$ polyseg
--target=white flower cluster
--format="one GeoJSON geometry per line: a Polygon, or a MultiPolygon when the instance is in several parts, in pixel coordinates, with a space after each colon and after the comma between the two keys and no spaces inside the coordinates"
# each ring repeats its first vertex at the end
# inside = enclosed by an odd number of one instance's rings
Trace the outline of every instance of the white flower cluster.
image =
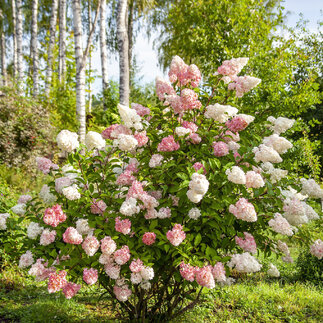
{"type": "Polygon", "coordinates": [[[132,216],[140,212],[140,208],[137,204],[137,200],[134,198],[129,198],[123,202],[120,208],[120,213],[126,216],[132,216]]]}
{"type": "Polygon", "coordinates": [[[120,104],[118,104],[119,116],[120,114],[121,119],[126,127],[131,128],[133,127],[134,128],[137,130],[139,130],[143,129],[143,126],[141,122],[141,117],[137,114],[136,110],[120,104]]]}
{"type": "Polygon", "coordinates": [[[31,222],[28,227],[27,230],[27,235],[29,239],[36,239],[39,234],[41,234],[44,228],[38,225],[40,224],[33,222],[31,222]]]}
{"type": "Polygon", "coordinates": [[[63,187],[64,188],[70,186],[72,184],[72,180],[69,177],[65,176],[66,177],[62,177],[55,179],[55,187],[56,191],[60,194],[62,194],[63,187]]]}
{"type": "Polygon", "coordinates": [[[287,176],[288,172],[289,171],[278,168],[274,168],[274,167],[271,162],[266,162],[261,165],[261,166],[264,172],[270,175],[270,179],[273,185],[279,181],[287,176]]]}
{"type": "Polygon", "coordinates": [[[277,248],[282,252],[285,256],[282,257],[282,260],[287,263],[291,263],[293,262],[293,258],[291,257],[289,249],[286,243],[285,243],[280,240],[278,240],[277,248]]]}
{"type": "Polygon", "coordinates": [[[243,119],[248,125],[252,122],[254,121],[255,117],[250,115],[242,114],[238,114],[237,117],[239,117],[243,119]]]}
{"type": "Polygon", "coordinates": [[[269,264],[269,268],[267,272],[267,273],[269,276],[278,278],[280,276],[280,272],[278,270],[276,266],[271,263],[269,264]]]}
{"type": "Polygon", "coordinates": [[[276,232],[284,235],[291,236],[293,235],[293,231],[289,223],[281,214],[275,212],[274,219],[271,219],[268,223],[269,226],[276,232]]]}
{"type": "Polygon", "coordinates": [[[209,183],[205,176],[206,175],[195,173],[191,176],[191,180],[189,184],[189,188],[190,188],[187,192],[187,196],[191,202],[196,203],[200,202],[201,200],[208,190],[209,186],[209,183]]]}
{"type": "Polygon", "coordinates": [[[38,195],[43,200],[44,204],[50,204],[54,203],[57,199],[57,198],[54,194],[50,193],[50,189],[48,185],[46,184],[44,184],[41,190],[38,195]]]}
{"type": "Polygon", "coordinates": [[[134,150],[137,146],[138,145],[138,141],[131,135],[120,134],[119,136],[118,134],[118,138],[113,141],[113,145],[114,147],[118,146],[120,150],[125,151],[130,151],[134,150]]]}
{"type": "Polygon", "coordinates": [[[282,162],[282,159],[276,150],[275,150],[271,147],[269,147],[263,144],[260,144],[259,147],[252,148],[254,149],[252,151],[255,155],[254,160],[257,162],[264,162],[278,163],[282,162]]]}
{"type": "Polygon", "coordinates": [[[91,235],[94,230],[95,229],[90,228],[87,219],[78,219],[76,222],[76,230],[77,230],[79,234],[84,235],[91,235]]]}
{"type": "Polygon", "coordinates": [[[75,133],[68,130],[63,130],[57,135],[56,139],[58,147],[64,151],[69,152],[69,153],[79,147],[78,135],[75,133]]]}
{"type": "Polygon", "coordinates": [[[159,166],[163,165],[162,164],[162,161],[164,158],[162,155],[158,154],[153,154],[149,162],[149,167],[153,168],[159,166]]]}
{"type": "Polygon", "coordinates": [[[272,124],[270,127],[270,128],[274,133],[279,135],[279,134],[283,133],[292,127],[295,121],[295,120],[282,117],[278,117],[277,119],[271,116],[267,118],[267,121],[271,122],[272,124]]]}
{"type": "Polygon", "coordinates": [[[292,143],[285,138],[284,137],[280,137],[278,134],[274,134],[272,135],[263,139],[263,144],[269,147],[271,147],[275,150],[280,154],[286,153],[288,149],[292,148],[292,143]]]}
{"type": "Polygon", "coordinates": [[[229,148],[230,151],[237,152],[239,150],[240,146],[241,145],[234,141],[230,141],[228,142],[227,143],[227,144],[229,148]]]}
{"type": "Polygon", "coordinates": [[[297,193],[297,191],[291,188],[288,190],[282,190],[282,195],[286,197],[284,201],[284,205],[283,208],[284,212],[284,216],[290,224],[296,226],[307,223],[311,220],[320,218],[313,208],[305,202],[303,201],[307,196],[302,195],[301,193],[297,193]]]}
{"type": "Polygon", "coordinates": [[[221,105],[217,103],[216,104],[207,106],[206,110],[204,114],[206,118],[212,119],[220,123],[224,123],[237,114],[238,110],[238,109],[229,105],[221,105]]]}
{"type": "Polygon", "coordinates": [[[56,231],[54,230],[44,229],[40,237],[40,245],[46,246],[54,242],[56,235],[56,231]]]}
{"type": "Polygon", "coordinates": [[[63,195],[69,200],[77,200],[81,198],[81,195],[78,190],[78,186],[75,184],[71,185],[73,186],[68,186],[63,188],[62,191],[63,195]]]}
{"type": "Polygon", "coordinates": [[[303,178],[301,179],[302,189],[301,193],[310,196],[308,197],[315,198],[319,198],[323,199],[323,190],[320,186],[320,185],[315,182],[314,179],[309,179],[307,180],[303,178]]]}
{"type": "Polygon", "coordinates": [[[231,259],[228,263],[227,265],[231,268],[233,268],[237,271],[243,273],[253,273],[258,271],[261,269],[262,265],[258,263],[258,261],[252,256],[249,253],[245,252],[247,253],[238,254],[234,254],[231,259]]]}
{"type": "Polygon", "coordinates": [[[225,173],[228,177],[228,180],[236,184],[246,184],[246,176],[244,172],[241,168],[237,166],[233,166],[231,169],[227,169],[225,173]]]}
{"type": "Polygon", "coordinates": [[[175,130],[175,132],[178,137],[182,137],[191,133],[191,130],[183,127],[176,127],[175,130]]]}
{"type": "Polygon", "coordinates": [[[130,279],[133,284],[140,284],[140,286],[142,289],[149,290],[151,286],[150,282],[149,281],[153,279],[154,275],[154,271],[152,267],[146,266],[145,266],[138,272],[133,272],[130,279]]]}
{"type": "Polygon", "coordinates": [[[263,180],[262,176],[254,171],[248,171],[246,174],[246,187],[249,188],[259,188],[264,186],[265,184],[264,180],[263,180]]]}
{"type": "Polygon", "coordinates": [[[190,219],[197,220],[201,215],[201,211],[197,208],[193,208],[189,211],[188,215],[190,219]]]}
{"type": "Polygon", "coordinates": [[[7,218],[11,215],[8,213],[1,213],[0,216],[0,230],[6,230],[7,228],[6,219],[7,221],[7,218]]]}
{"type": "Polygon", "coordinates": [[[91,150],[95,148],[100,150],[104,148],[106,144],[106,142],[99,133],[92,131],[91,131],[87,133],[85,139],[85,144],[88,150],[91,150]]]}
{"type": "Polygon", "coordinates": [[[19,262],[19,268],[24,268],[29,266],[33,264],[34,260],[33,259],[33,255],[31,251],[29,249],[25,254],[21,255],[19,262]]]}
{"type": "Polygon", "coordinates": [[[24,215],[26,211],[26,204],[24,203],[18,203],[18,204],[12,207],[11,210],[14,213],[18,215],[24,215]]]}

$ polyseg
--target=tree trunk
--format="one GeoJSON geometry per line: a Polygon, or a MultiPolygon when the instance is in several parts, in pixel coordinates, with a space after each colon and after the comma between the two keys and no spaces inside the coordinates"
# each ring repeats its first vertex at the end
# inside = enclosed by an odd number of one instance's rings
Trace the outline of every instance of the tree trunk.
{"type": "Polygon", "coordinates": [[[55,43],[56,27],[57,18],[58,0],[52,0],[52,9],[50,23],[50,35],[48,53],[48,57],[46,74],[45,95],[49,96],[52,78],[53,62],[53,51],[55,43]]]}
{"type": "MultiPolygon", "coordinates": [[[[129,4],[128,24],[128,51],[129,67],[129,71],[131,75],[133,73],[132,68],[132,60],[133,42],[133,25],[134,21],[133,18],[134,10],[134,6],[133,1],[130,1],[129,4]]],[[[129,77],[129,84],[131,84],[131,77],[129,77]]]]}
{"type": "Polygon", "coordinates": [[[33,64],[33,96],[38,96],[39,92],[39,75],[38,70],[39,70],[38,49],[38,43],[37,39],[38,33],[38,0],[33,0],[32,3],[32,15],[31,36],[31,48],[33,64]]]}
{"type": "MultiPolygon", "coordinates": [[[[92,50],[90,46],[89,55],[89,78],[88,97],[88,112],[91,113],[92,111],[92,102],[91,85],[92,83],[91,78],[92,60],[92,50]]],[[[88,29],[88,37],[90,36],[91,30],[91,24],[92,20],[91,15],[92,10],[91,5],[91,0],[88,0],[88,24],[89,22],[88,29]]]]}
{"type": "Polygon", "coordinates": [[[117,21],[117,30],[119,53],[119,64],[120,76],[119,87],[120,103],[128,106],[129,104],[129,60],[128,56],[129,52],[128,42],[127,23],[127,0],[119,0],[118,8],[117,21]]]}
{"type": "Polygon", "coordinates": [[[83,65],[83,50],[82,39],[83,35],[82,32],[81,9],[80,4],[80,0],[72,0],[74,32],[75,46],[76,72],[76,105],[77,119],[79,123],[79,132],[80,142],[84,143],[85,139],[86,131],[85,90],[85,67],[81,65],[83,65]]]}
{"type": "Polygon", "coordinates": [[[12,16],[13,34],[13,73],[14,79],[17,75],[17,41],[16,36],[17,32],[16,27],[16,1],[14,0],[12,0],[12,16]]]}
{"type": "MultiPolygon", "coordinates": [[[[100,45],[101,59],[102,81],[102,86],[103,94],[106,94],[105,93],[108,88],[108,71],[107,54],[106,33],[106,0],[101,0],[100,21],[100,45]]],[[[106,109],[107,108],[104,99],[104,109],[106,109]]]]}
{"type": "Polygon", "coordinates": [[[22,34],[23,30],[22,25],[22,0],[17,0],[16,3],[16,29],[17,49],[17,75],[18,87],[22,92],[23,72],[23,61],[22,40],[22,34]]]}
{"type": "Polygon", "coordinates": [[[1,61],[2,79],[2,85],[5,86],[7,85],[7,81],[6,64],[6,49],[5,36],[4,31],[2,28],[1,35],[1,61]]]}
{"type": "Polygon", "coordinates": [[[88,37],[86,49],[83,54],[82,38],[83,36],[82,30],[81,9],[80,0],[72,0],[73,21],[74,29],[75,50],[76,68],[76,103],[77,119],[79,123],[79,132],[80,142],[84,143],[85,139],[86,131],[86,118],[85,95],[85,70],[87,57],[89,53],[91,43],[93,35],[97,21],[100,8],[100,1],[98,4],[94,21],[88,37]]]}
{"type": "Polygon", "coordinates": [[[3,13],[0,9],[1,17],[1,22],[0,29],[1,37],[0,41],[1,59],[1,66],[2,82],[2,86],[6,86],[7,84],[6,79],[7,81],[6,64],[6,52],[5,35],[4,26],[5,26],[3,13]]]}
{"type": "Polygon", "coordinates": [[[59,0],[59,66],[58,77],[60,82],[63,82],[65,78],[66,74],[66,0],[59,0]]]}

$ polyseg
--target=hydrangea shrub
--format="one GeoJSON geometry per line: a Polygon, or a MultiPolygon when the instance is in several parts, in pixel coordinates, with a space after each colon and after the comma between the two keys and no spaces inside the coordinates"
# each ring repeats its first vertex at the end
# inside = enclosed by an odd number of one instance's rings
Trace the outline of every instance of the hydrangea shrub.
{"type": "MultiPolygon", "coordinates": [[[[322,259],[322,240],[312,241],[306,223],[319,219],[317,204],[323,197],[323,190],[311,179],[296,179],[288,173],[288,169],[279,168],[279,164],[289,165],[283,161],[284,155],[293,145],[281,135],[293,126],[294,120],[269,117],[267,123],[258,125],[256,117],[239,113],[239,109],[227,104],[232,96],[241,97],[256,87],[260,80],[255,77],[239,75],[249,59],[242,58],[225,61],[211,80],[210,89],[199,88],[202,76],[196,65],[188,65],[176,55],[170,66],[169,81],[156,78],[156,92],[161,104],[148,108],[135,103],[130,107],[118,105],[122,124],[111,125],[101,134],[88,132],[84,145],[79,143],[76,134],[65,130],[58,135],[57,142],[60,149],[68,152],[68,164],[60,168],[49,160],[38,159],[39,169],[49,174],[51,181],[43,187],[37,198],[27,201],[23,199],[13,211],[23,214],[28,223],[26,252],[21,256],[19,266],[25,268],[38,280],[47,280],[49,293],[62,291],[67,298],[73,297],[84,284],[92,285],[99,283],[131,318],[170,318],[182,313],[196,304],[203,290],[213,289],[218,284],[232,284],[231,272],[254,273],[262,270],[262,263],[256,258],[260,251],[267,257],[273,252],[280,254],[287,263],[293,261],[286,243],[276,239],[282,235],[292,239],[296,236],[303,245],[312,245],[310,253],[322,259]]],[[[266,273],[277,278],[280,272],[272,263],[266,273]]],[[[3,214],[1,223],[5,223],[8,216],[3,214]]]]}

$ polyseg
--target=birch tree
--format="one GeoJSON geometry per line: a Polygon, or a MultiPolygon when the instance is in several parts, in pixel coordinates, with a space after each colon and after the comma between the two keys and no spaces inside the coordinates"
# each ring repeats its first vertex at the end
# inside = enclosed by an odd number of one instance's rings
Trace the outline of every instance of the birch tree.
{"type": "Polygon", "coordinates": [[[62,83],[65,78],[66,72],[66,0],[59,0],[59,63],[58,76],[60,83],[61,81],[62,83]]]}
{"type": "Polygon", "coordinates": [[[95,18],[88,36],[86,49],[83,54],[83,48],[82,41],[83,35],[82,28],[81,11],[81,7],[80,0],[72,0],[73,20],[74,35],[75,45],[76,72],[76,105],[77,119],[79,123],[79,133],[80,141],[83,143],[85,139],[86,129],[86,117],[85,94],[85,72],[86,62],[89,52],[92,40],[93,35],[97,21],[100,8],[100,2],[98,2],[95,18]]]}
{"type": "Polygon", "coordinates": [[[22,0],[17,0],[16,3],[16,29],[17,49],[16,51],[17,55],[17,77],[18,85],[21,91],[22,86],[23,76],[23,61],[22,40],[22,31],[23,33],[22,24],[22,0]]]}
{"type": "Polygon", "coordinates": [[[45,95],[48,96],[50,91],[52,77],[53,65],[53,51],[55,43],[56,28],[57,16],[58,4],[58,0],[52,0],[51,18],[50,21],[50,35],[48,51],[48,57],[46,74],[45,95]]]}
{"type": "Polygon", "coordinates": [[[16,77],[17,73],[17,41],[16,37],[17,33],[16,26],[16,1],[14,0],[11,1],[12,9],[12,17],[13,35],[12,33],[13,39],[13,76],[16,77]]]}
{"type": "MultiPolygon", "coordinates": [[[[100,17],[100,46],[101,60],[102,80],[102,88],[104,94],[107,89],[108,89],[108,70],[107,53],[106,32],[106,0],[101,0],[100,17]]],[[[105,105],[104,106],[106,109],[105,105]]]]}
{"type": "Polygon", "coordinates": [[[5,30],[4,15],[1,9],[0,11],[0,20],[1,18],[0,27],[0,34],[1,32],[0,40],[1,58],[1,65],[2,81],[2,85],[5,86],[7,85],[6,79],[7,81],[6,68],[6,49],[5,34],[5,30]]]}
{"type": "Polygon", "coordinates": [[[31,35],[31,49],[33,65],[33,96],[38,96],[39,92],[39,76],[38,69],[39,71],[38,47],[38,43],[37,39],[38,33],[38,19],[37,21],[38,13],[38,0],[33,0],[32,3],[32,14],[31,35]]]}
{"type": "Polygon", "coordinates": [[[117,35],[118,39],[119,59],[119,70],[120,72],[119,87],[120,103],[129,106],[129,96],[130,92],[129,85],[129,47],[127,25],[127,17],[128,19],[127,10],[127,0],[119,0],[118,6],[117,19],[117,35]]]}

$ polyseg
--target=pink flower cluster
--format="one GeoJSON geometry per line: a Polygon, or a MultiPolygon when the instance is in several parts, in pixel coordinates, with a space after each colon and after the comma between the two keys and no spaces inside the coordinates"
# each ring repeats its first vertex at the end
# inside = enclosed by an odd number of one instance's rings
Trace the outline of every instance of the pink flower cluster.
{"type": "Polygon", "coordinates": [[[103,214],[105,211],[107,207],[107,206],[104,201],[100,200],[93,199],[93,201],[91,207],[91,213],[96,214],[103,214]]]}
{"type": "Polygon", "coordinates": [[[127,299],[131,296],[132,292],[127,285],[123,285],[121,286],[115,285],[113,289],[113,291],[116,297],[119,301],[123,302],[127,301],[127,299]]]}
{"type": "Polygon", "coordinates": [[[230,120],[228,120],[225,124],[231,132],[238,132],[244,130],[248,125],[248,123],[243,117],[237,116],[235,117],[234,117],[230,120]]]}
{"type": "Polygon", "coordinates": [[[66,278],[67,272],[65,271],[60,271],[57,273],[53,273],[49,274],[48,287],[48,292],[50,293],[54,293],[60,290],[65,286],[67,282],[66,278]]]}
{"type": "Polygon", "coordinates": [[[85,252],[88,256],[92,256],[96,253],[100,246],[100,244],[96,237],[94,236],[89,236],[85,238],[82,244],[82,247],[85,252]]]}
{"type": "Polygon", "coordinates": [[[158,77],[156,79],[156,93],[158,97],[161,101],[165,100],[167,94],[168,95],[176,95],[176,93],[174,89],[170,83],[169,82],[158,77]]]}
{"type": "Polygon", "coordinates": [[[228,87],[229,90],[236,90],[236,96],[239,98],[241,98],[244,94],[248,92],[259,84],[262,81],[258,78],[257,78],[249,76],[239,76],[241,77],[236,77],[234,78],[234,82],[229,84],[228,87]]]}
{"type": "Polygon", "coordinates": [[[81,244],[83,240],[82,235],[80,235],[76,229],[72,227],[68,227],[64,233],[63,236],[63,241],[66,243],[73,244],[77,244],[75,245],[81,244]]]}
{"type": "Polygon", "coordinates": [[[167,239],[171,242],[172,245],[177,246],[182,243],[186,236],[185,231],[184,233],[182,225],[178,224],[175,224],[172,230],[169,230],[166,235],[167,239]]]}
{"type": "Polygon", "coordinates": [[[62,291],[64,294],[66,299],[70,299],[75,296],[78,291],[79,291],[81,287],[82,286],[74,283],[68,282],[67,282],[62,289],[62,291]]]}
{"type": "Polygon", "coordinates": [[[180,265],[180,273],[183,278],[191,282],[195,281],[201,286],[206,287],[211,289],[215,287],[215,281],[222,282],[226,280],[226,275],[224,266],[221,262],[217,262],[213,268],[211,265],[202,267],[202,268],[192,266],[183,262],[180,265]]]}
{"type": "Polygon", "coordinates": [[[229,147],[225,142],[219,141],[218,142],[214,141],[212,145],[213,147],[213,152],[216,157],[220,157],[225,156],[229,154],[229,147]]]}
{"type": "Polygon", "coordinates": [[[246,232],[244,232],[244,235],[245,239],[242,238],[237,236],[235,238],[236,243],[245,251],[248,252],[253,253],[253,254],[257,252],[257,246],[254,237],[250,234],[246,232]]]}
{"type": "Polygon", "coordinates": [[[46,280],[49,276],[50,274],[55,272],[55,268],[51,267],[52,268],[45,268],[47,267],[47,263],[41,263],[45,260],[41,259],[37,259],[36,263],[32,265],[29,271],[28,270],[29,275],[35,276],[35,280],[38,281],[42,281],[46,280]]]}
{"type": "Polygon", "coordinates": [[[179,143],[175,142],[174,137],[171,135],[168,136],[163,138],[161,142],[158,145],[157,149],[160,153],[162,151],[167,152],[165,151],[169,152],[178,150],[180,147],[179,143]]]}
{"type": "Polygon", "coordinates": [[[119,175],[116,181],[116,184],[119,185],[124,186],[128,186],[132,184],[132,182],[136,180],[136,178],[132,175],[133,173],[132,171],[126,170],[124,172],[119,175]]]}
{"type": "Polygon", "coordinates": [[[203,170],[203,174],[206,175],[207,173],[207,172],[203,164],[199,162],[197,162],[193,164],[193,168],[194,168],[196,172],[200,169],[202,168],[203,170]]]}
{"type": "Polygon", "coordinates": [[[135,273],[139,273],[144,267],[143,262],[138,258],[137,260],[133,260],[130,265],[129,268],[131,271],[131,272],[135,273]]]}
{"type": "Polygon", "coordinates": [[[193,64],[189,66],[178,56],[174,56],[172,60],[170,67],[169,74],[168,72],[169,79],[171,83],[174,83],[178,81],[180,86],[186,85],[186,84],[190,83],[192,87],[196,87],[198,86],[201,79],[201,73],[196,65],[193,64]]]}
{"type": "Polygon", "coordinates": [[[320,261],[323,257],[323,241],[319,239],[315,241],[313,245],[311,245],[310,249],[310,253],[314,256],[318,258],[320,261]]]}
{"type": "Polygon", "coordinates": [[[56,231],[54,230],[51,231],[47,229],[44,229],[41,234],[40,239],[40,245],[42,245],[46,246],[54,242],[55,240],[56,235],[56,231]]]}
{"type": "Polygon", "coordinates": [[[83,279],[88,285],[92,285],[96,283],[98,279],[98,271],[96,269],[92,268],[89,269],[85,268],[84,267],[83,274],[83,279]]]}
{"type": "Polygon", "coordinates": [[[106,236],[105,238],[101,239],[100,244],[101,242],[101,249],[102,253],[109,255],[113,254],[117,247],[116,243],[115,242],[110,236],[106,236]]]}
{"type": "Polygon", "coordinates": [[[253,222],[257,221],[257,215],[254,206],[250,203],[249,203],[247,199],[243,198],[240,198],[236,203],[235,205],[230,204],[229,208],[229,212],[233,214],[239,219],[249,222],[253,222]]]}
{"type": "Polygon", "coordinates": [[[59,168],[57,164],[51,163],[53,162],[49,159],[44,157],[36,157],[36,160],[38,168],[41,171],[45,174],[47,174],[51,171],[49,170],[52,169],[57,170],[59,168]]]}
{"type": "Polygon", "coordinates": [[[62,211],[62,207],[58,204],[57,204],[50,208],[46,208],[45,213],[43,219],[44,223],[53,227],[57,227],[59,225],[57,224],[63,223],[66,219],[66,214],[62,211]]]}
{"type": "Polygon", "coordinates": [[[105,139],[111,139],[109,140],[117,139],[118,135],[122,134],[126,135],[130,135],[132,134],[130,129],[123,125],[115,124],[113,124],[104,130],[101,134],[102,138],[105,139]]]}
{"type": "Polygon", "coordinates": [[[217,71],[218,73],[229,77],[232,79],[233,79],[240,73],[242,69],[247,63],[249,59],[247,58],[234,58],[230,60],[225,60],[222,64],[218,69],[217,71]]]}
{"type": "Polygon", "coordinates": [[[121,218],[120,217],[116,217],[115,222],[115,230],[126,235],[130,233],[131,229],[131,221],[128,219],[121,220],[121,218]]]}
{"type": "Polygon", "coordinates": [[[201,103],[198,99],[198,94],[192,90],[190,89],[183,89],[180,96],[176,95],[177,94],[167,96],[166,99],[165,104],[170,104],[176,114],[181,114],[185,111],[196,109],[200,108],[202,104],[201,103]]]}
{"type": "Polygon", "coordinates": [[[155,243],[156,238],[156,234],[152,232],[147,232],[143,235],[142,239],[143,243],[147,245],[151,245],[155,243]]]}
{"type": "Polygon", "coordinates": [[[141,131],[143,132],[137,132],[134,134],[134,138],[138,141],[138,147],[141,147],[147,144],[149,140],[149,139],[146,134],[146,131],[141,131]]]}
{"type": "Polygon", "coordinates": [[[145,107],[140,104],[136,103],[132,103],[131,106],[135,111],[136,109],[137,114],[142,117],[146,115],[149,115],[151,111],[150,110],[149,108],[145,107]]]}
{"type": "Polygon", "coordinates": [[[123,247],[115,251],[114,255],[114,259],[117,264],[122,265],[129,261],[130,257],[130,251],[128,246],[124,245],[123,247]]]}

